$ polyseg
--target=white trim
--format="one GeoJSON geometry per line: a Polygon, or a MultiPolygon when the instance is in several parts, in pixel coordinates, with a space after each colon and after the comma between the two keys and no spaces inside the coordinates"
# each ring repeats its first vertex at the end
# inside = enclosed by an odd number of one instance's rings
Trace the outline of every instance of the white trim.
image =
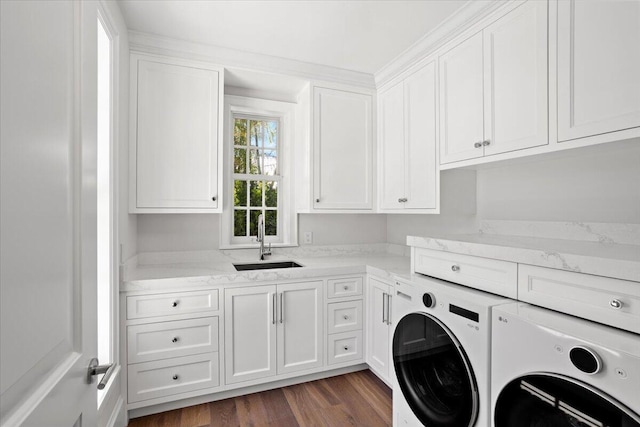
{"type": "MultiPolygon", "coordinates": [[[[278,149],[278,157],[281,188],[279,190],[279,210],[281,218],[277,219],[281,227],[276,241],[273,241],[273,246],[297,246],[297,216],[295,212],[295,198],[293,172],[294,174],[293,155],[295,136],[295,104],[284,102],[229,95],[224,99],[224,137],[221,144],[223,146],[222,165],[231,165],[233,142],[232,138],[233,122],[233,117],[236,113],[258,116],[278,118],[280,122],[278,149]]],[[[233,213],[233,171],[231,167],[223,167],[224,171],[222,206],[223,210],[220,222],[220,249],[255,248],[257,243],[242,242],[233,243],[232,229],[233,213]]]]}
{"type": "Polygon", "coordinates": [[[211,62],[214,61],[229,67],[234,67],[287,75],[308,79],[319,79],[339,83],[367,88],[375,88],[374,75],[329,66],[299,61],[262,54],[246,52],[212,45],[191,42],[135,31],[129,31],[130,47],[132,51],[144,52],[211,62]]]}
{"type": "MultiPolygon", "coordinates": [[[[123,396],[119,396],[117,401],[107,423],[107,427],[115,427],[119,419],[124,420],[126,416],[124,406],[124,401],[122,397],[123,396]]],[[[126,424],[121,424],[124,425],[126,424]]]]}

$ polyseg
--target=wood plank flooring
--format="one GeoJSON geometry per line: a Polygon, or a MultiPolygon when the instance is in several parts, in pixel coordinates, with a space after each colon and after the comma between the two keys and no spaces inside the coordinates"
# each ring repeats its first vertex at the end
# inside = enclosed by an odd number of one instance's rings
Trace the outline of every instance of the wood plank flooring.
{"type": "Polygon", "coordinates": [[[392,413],[391,390],[368,370],[353,373],[267,391],[223,400],[134,419],[130,421],[129,427],[231,427],[235,426],[248,427],[260,427],[275,426],[280,427],[355,426],[380,427],[392,425],[392,413]]]}

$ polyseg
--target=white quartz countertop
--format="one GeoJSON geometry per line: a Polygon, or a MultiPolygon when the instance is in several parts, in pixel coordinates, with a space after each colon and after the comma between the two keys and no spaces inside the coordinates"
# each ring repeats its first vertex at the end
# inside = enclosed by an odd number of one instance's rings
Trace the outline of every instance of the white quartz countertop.
{"type": "Polygon", "coordinates": [[[416,247],[508,261],[525,264],[609,277],[640,282],[640,246],[636,245],[598,242],[489,234],[462,234],[460,235],[445,235],[424,237],[418,236],[407,236],[407,245],[416,247]]]}
{"type": "Polygon", "coordinates": [[[295,280],[302,280],[326,276],[370,273],[385,278],[393,279],[395,277],[406,278],[410,277],[410,257],[387,253],[364,253],[327,256],[290,256],[282,255],[269,257],[265,262],[293,260],[304,267],[268,270],[236,271],[232,263],[240,263],[259,262],[255,259],[237,259],[226,257],[207,262],[192,262],[151,265],[138,265],[130,269],[125,275],[121,292],[181,289],[233,284],[244,285],[256,282],[273,282],[295,280]]]}

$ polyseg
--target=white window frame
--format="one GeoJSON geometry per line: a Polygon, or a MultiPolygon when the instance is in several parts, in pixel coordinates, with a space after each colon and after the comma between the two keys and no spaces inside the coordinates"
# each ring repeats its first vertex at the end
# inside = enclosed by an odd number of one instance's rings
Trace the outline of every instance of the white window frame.
{"type": "MultiPolygon", "coordinates": [[[[278,236],[266,236],[265,241],[275,247],[297,246],[297,216],[294,210],[293,176],[294,169],[292,161],[294,130],[295,104],[284,102],[259,99],[230,95],[225,95],[224,107],[225,111],[224,154],[224,189],[223,212],[220,224],[220,249],[255,248],[260,244],[253,238],[235,238],[233,234],[234,206],[233,202],[234,188],[234,173],[233,169],[234,153],[234,147],[233,134],[235,117],[271,118],[279,121],[277,148],[279,181],[278,190],[278,236]]],[[[261,175],[255,175],[258,180],[264,179],[269,180],[269,176],[261,175]]]]}

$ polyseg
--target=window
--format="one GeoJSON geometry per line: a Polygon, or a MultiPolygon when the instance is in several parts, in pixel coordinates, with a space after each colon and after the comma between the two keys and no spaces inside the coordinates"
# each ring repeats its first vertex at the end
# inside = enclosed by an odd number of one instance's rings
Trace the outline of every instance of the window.
{"type": "Polygon", "coordinates": [[[278,118],[256,117],[234,115],[233,141],[233,238],[235,242],[249,241],[257,236],[257,224],[259,215],[263,215],[265,223],[265,236],[276,241],[280,240],[279,211],[279,190],[281,178],[278,166],[279,152],[278,145],[280,124],[278,118]]]}
{"type": "Polygon", "coordinates": [[[293,187],[293,139],[295,126],[293,120],[296,110],[296,104],[231,95],[225,95],[225,136],[224,140],[225,184],[223,212],[220,224],[220,249],[253,248],[257,247],[258,215],[263,215],[265,226],[265,241],[275,246],[291,246],[297,244],[297,217],[294,210],[293,187]]]}

